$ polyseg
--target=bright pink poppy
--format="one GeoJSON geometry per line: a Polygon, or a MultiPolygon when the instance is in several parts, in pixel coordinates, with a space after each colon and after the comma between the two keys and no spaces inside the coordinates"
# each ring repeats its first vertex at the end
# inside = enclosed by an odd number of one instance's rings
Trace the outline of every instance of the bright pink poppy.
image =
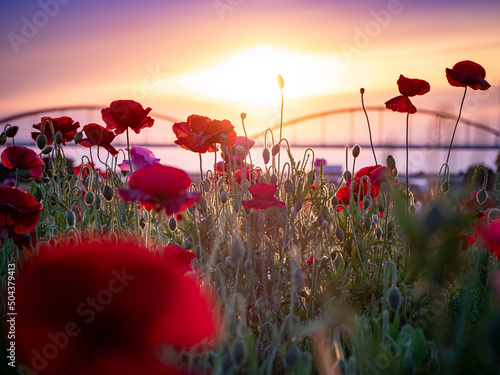
{"type": "Polygon", "coordinates": [[[116,134],[120,134],[124,132],[129,128],[133,130],[137,134],[139,134],[141,130],[147,127],[152,127],[154,124],[154,119],[148,116],[151,108],[144,109],[141,104],[132,100],[117,100],[112,102],[108,108],[102,109],[101,113],[103,121],[107,124],[107,129],[114,130],[116,134]]]}
{"type": "Polygon", "coordinates": [[[38,130],[38,132],[32,132],[31,134],[34,141],[41,133],[42,125],[46,119],[51,119],[53,127],[53,133],[52,134],[52,129],[48,122],[44,125],[44,129],[43,133],[47,139],[47,144],[50,145],[53,143],[53,136],[59,131],[63,135],[62,142],[63,145],[73,140],[77,132],[77,130],[80,126],[79,122],[75,122],[72,118],[64,116],[59,118],[43,117],[40,123],[33,125],[33,129],[34,128],[38,130]]]}
{"type": "Polygon", "coordinates": [[[82,139],[79,143],[83,146],[89,148],[95,145],[100,146],[104,148],[114,156],[118,154],[118,151],[110,144],[116,136],[113,132],[102,126],[94,123],[89,124],[84,126],[83,130],[86,134],[87,138],[82,139]]]}
{"type": "Polygon", "coordinates": [[[455,64],[452,69],[446,68],[446,76],[448,81],[452,86],[459,87],[464,87],[468,86],[475,90],[488,90],[491,86],[485,79],[486,73],[485,69],[480,65],[474,62],[467,60],[464,61],[461,61],[455,64]]]}
{"type": "Polygon", "coordinates": [[[195,204],[199,203],[201,199],[201,194],[196,192],[187,191],[191,184],[191,179],[183,170],[159,164],[152,164],[154,165],[144,167],[135,172],[129,181],[129,189],[120,189],[119,192],[124,201],[139,201],[148,210],[154,209],[158,211],[165,210],[167,215],[183,211],[195,204]]]}
{"type": "Polygon", "coordinates": [[[416,108],[408,98],[417,95],[422,95],[430,91],[430,86],[428,82],[424,80],[407,78],[402,75],[401,74],[397,82],[399,91],[402,95],[395,97],[391,99],[385,103],[386,108],[399,112],[406,113],[409,111],[410,115],[417,112],[416,108]],[[409,109],[407,105],[407,104],[409,104],[409,109]]]}
{"type": "Polygon", "coordinates": [[[483,223],[479,224],[476,228],[476,232],[481,239],[488,251],[492,254],[496,255],[500,260],[500,221],[489,221],[491,222],[483,223]]]}
{"type": "Polygon", "coordinates": [[[184,149],[199,153],[213,152],[217,151],[215,143],[224,143],[229,149],[236,141],[237,136],[233,125],[227,120],[212,120],[206,116],[190,115],[186,122],[176,123],[171,127],[178,139],[174,142],[179,145],[184,149]]]}
{"type": "Polygon", "coordinates": [[[163,258],[166,262],[171,263],[178,264],[180,271],[185,272],[192,271],[191,265],[191,261],[197,256],[191,251],[186,250],[175,244],[171,244],[164,247],[161,253],[163,256],[163,258]]]}
{"type": "Polygon", "coordinates": [[[205,340],[213,340],[217,338],[220,325],[208,293],[193,279],[184,275],[178,262],[173,258],[168,262],[162,262],[147,248],[134,242],[94,241],[84,240],[76,245],[60,241],[52,251],[40,253],[23,267],[23,272],[19,275],[16,288],[16,350],[21,364],[43,374],[69,373],[78,375],[101,374],[134,374],[145,373],[155,375],[176,373],[176,363],[163,364],[156,355],[161,347],[165,345],[175,348],[195,346],[205,340]]]}
{"type": "MultiPolygon", "coordinates": [[[[130,156],[134,172],[144,167],[159,163],[160,159],[155,157],[153,152],[146,148],[137,146],[133,146],[130,150],[130,156]]],[[[126,172],[130,172],[129,160],[125,159],[122,163],[118,165],[121,171],[126,172]]]]}
{"type": "Polygon", "coordinates": [[[252,200],[241,201],[242,206],[246,209],[266,209],[272,206],[280,208],[285,208],[285,203],[281,201],[276,198],[275,193],[277,188],[276,184],[257,183],[249,187],[248,189],[252,196],[252,200]]]}
{"type": "Polygon", "coordinates": [[[28,148],[22,146],[18,146],[10,145],[2,152],[1,157],[2,164],[7,168],[12,169],[26,170],[33,176],[29,178],[31,180],[42,177],[44,164],[41,158],[32,150],[28,148]]]}
{"type": "Polygon", "coordinates": [[[42,205],[29,193],[22,189],[8,186],[0,186],[0,230],[4,230],[5,226],[13,228],[13,233],[20,234],[29,232],[35,228],[39,221],[40,213],[43,209],[42,205]]]}
{"type": "Polygon", "coordinates": [[[241,166],[245,159],[248,155],[251,148],[255,145],[255,141],[249,139],[243,136],[237,136],[236,140],[233,146],[228,149],[228,153],[221,153],[222,157],[227,164],[230,160],[232,164],[236,166],[241,166]],[[234,146],[236,152],[234,156],[231,150],[234,146]]]}

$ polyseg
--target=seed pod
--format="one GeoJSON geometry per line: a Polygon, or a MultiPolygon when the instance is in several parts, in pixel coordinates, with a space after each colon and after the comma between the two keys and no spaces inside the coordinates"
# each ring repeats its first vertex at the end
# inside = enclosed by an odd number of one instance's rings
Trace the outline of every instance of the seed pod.
{"type": "Polygon", "coordinates": [[[63,140],[63,136],[61,132],[59,131],[57,131],[55,135],[55,141],[57,145],[61,144],[63,140]]]}
{"type": "Polygon", "coordinates": [[[363,209],[367,209],[371,206],[372,202],[372,197],[370,195],[366,195],[363,200],[363,209]]]}
{"type": "Polygon", "coordinates": [[[301,210],[303,206],[303,202],[301,201],[297,201],[294,207],[295,212],[297,212],[297,213],[301,210]]]}
{"type": "Polygon", "coordinates": [[[265,148],[264,147],[263,154],[262,152],[264,164],[268,164],[270,160],[270,154],[269,149],[265,148]]]}
{"type": "Polygon", "coordinates": [[[45,135],[43,134],[41,134],[37,137],[36,141],[37,147],[41,150],[43,150],[47,144],[47,139],[45,135]]]}
{"type": "Polygon", "coordinates": [[[335,231],[335,235],[339,242],[344,242],[345,236],[344,238],[344,233],[342,229],[343,228],[337,227],[335,231]]]}
{"type": "Polygon", "coordinates": [[[234,199],[233,202],[233,211],[237,214],[240,210],[240,202],[236,199],[234,199]]]}
{"type": "Polygon", "coordinates": [[[375,231],[375,234],[377,238],[377,240],[380,240],[381,236],[382,238],[383,233],[381,228],[379,227],[377,227],[375,231]]]}
{"type": "Polygon", "coordinates": [[[378,224],[379,219],[378,215],[374,214],[373,213],[372,218],[373,222],[376,224],[378,224]]]}
{"type": "Polygon", "coordinates": [[[288,179],[284,182],[284,186],[285,192],[290,193],[293,191],[293,182],[289,179],[288,179]]]}
{"type": "Polygon", "coordinates": [[[410,204],[409,211],[411,214],[415,214],[416,210],[416,207],[412,204],[411,206],[410,204]]]}
{"type": "Polygon", "coordinates": [[[332,196],[331,200],[331,204],[334,209],[337,206],[338,202],[338,198],[336,196],[332,196]]]}
{"type": "Polygon", "coordinates": [[[84,200],[86,204],[90,206],[91,205],[94,203],[95,197],[93,192],[89,191],[87,191],[84,197],[84,200]]]}
{"type": "Polygon", "coordinates": [[[46,148],[45,146],[41,152],[42,154],[47,155],[51,153],[53,149],[53,147],[51,146],[46,146],[46,148]]]}
{"type": "Polygon", "coordinates": [[[352,152],[352,154],[354,158],[357,158],[359,156],[361,149],[359,145],[357,144],[353,147],[352,152]]]}
{"type": "Polygon", "coordinates": [[[399,310],[401,303],[402,296],[400,291],[399,288],[395,287],[391,287],[388,291],[387,296],[387,301],[392,312],[395,313],[399,310]]]}
{"type": "Polygon", "coordinates": [[[68,227],[74,227],[75,221],[75,215],[71,210],[67,212],[65,217],[68,227]]]}
{"type": "Polygon", "coordinates": [[[321,229],[323,230],[326,230],[328,227],[328,222],[325,220],[324,219],[321,225],[321,229]]]}
{"type": "Polygon", "coordinates": [[[32,177],[31,173],[29,171],[25,170],[20,170],[16,172],[16,175],[23,179],[28,179],[32,177]]]}
{"type": "Polygon", "coordinates": [[[476,197],[477,201],[481,206],[487,200],[488,196],[488,195],[486,191],[487,190],[482,189],[477,193],[476,197]]]}
{"type": "Polygon", "coordinates": [[[96,210],[100,210],[101,206],[101,199],[99,195],[96,195],[95,197],[95,201],[94,206],[96,210]]]}
{"type": "Polygon", "coordinates": [[[387,167],[391,170],[394,170],[396,167],[396,163],[394,157],[392,155],[388,155],[386,159],[386,163],[387,167]]]}
{"type": "Polygon", "coordinates": [[[245,253],[245,250],[243,245],[242,242],[236,239],[232,243],[230,251],[231,257],[233,264],[237,264],[245,253]]]}
{"type": "Polygon", "coordinates": [[[265,360],[266,359],[268,358],[276,352],[276,349],[274,345],[270,344],[265,349],[263,355],[265,360]]]}
{"type": "Polygon", "coordinates": [[[169,219],[168,226],[169,228],[172,232],[175,231],[177,224],[177,222],[174,217],[172,217],[169,219]]]}
{"type": "Polygon", "coordinates": [[[395,227],[395,222],[392,220],[390,220],[387,224],[387,231],[390,232],[394,231],[395,227]]]}
{"type": "Polygon", "coordinates": [[[189,237],[185,237],[182,244],[182,248],[187,249],[189,249],[191,246],[191,241],[189,237]]]}
{"type": "Polygon", "coordinates": [[[78,144],[83,138],[83,132],[79,132],[75,135],[74,140],[75,144],[78,144]]]}
{"type": "Polygon", "coordinates": [[[112,200],[114,196],[114,192],[113,188],[109,185],[105,185],[103,189],[103,195],[104,197],[108,202],[112,200]]]}
{"type": "Polygon", "coordinates": [[[347,169],[345,172],[344,170],[343,177],[345,181],[347,181],[351,179],[351,171],[350,173],[347,169]]]}
{"type": "Polygon", "coordinates": [[[227,268],[233,268],[234,266],[234,264],[232,260],[231,256],[227,256],[225,259],[225,264],[227,268]]]}
{"type": "Polygon", "coordinates": [[[287,351],[285,355],[284,364],[283,362],[284,368],[285,370],[289,370],[293,368],[297,365],[298,361],[299,358],[301,354],[300,349],[296,346],[294,346],[287,350],[287,351]]]}
{"type": "Polygon", "coordinates": [[[249,273],[252,271],[253,263],[252,259],[249,258],[245,260],[244,265],[246,272],[249,273]]]}
{"type": "Polygon", "coordinates": [[[272,147],[272,149],[271,153],[273,157],[277,155],[280,151],[280,143],[276,144],[272,147]]]}
{"type": "Polygon", "coordinates": [[[241,367],[245,362],[247,360],[247,356],[248,350],[246,344],[243,340],[239,339],[236,339],[233,343],[232,347],[231,348],[231,353],[233,361],[237,367],[241,367]]]}
{"type": "Polygon", "coordinates": [[[280,75],[279,74],[277,78],[278,86],[281,89],[283,89],[284,85],[284,80],[282,76],[280,75]]]}
{"type": "Polygon", "coordinates": [[[258,180],[258,183],[264,183],[265,185],[266,181],[266,180],[264,176],[260,176],[258,180]]]}
{"type": "Polygon", "coordinates": [[[37,186],[35,190],[34,195],[35,199],[40,203],[43,198],[43,194],[41,188],[37,186]]]}
{"type": "Polygon", "coordinates": [[[223,189],[220,193],[220,199],[223,205],[224,204],[227,202],[228,198],[227,192],[224,190],[223,189]]]}
{"type": "Polygon", "coordinates": [[[5,133],[6,137],[13,138],[17,133],[19,128],[17,127],[19,126],[10,126],[6,128],[5,133]]]}
{"type": "Polygon", "coordinates": [[[270,177],[270,184],[277,184],[278,180],[278,178],[276,174],[272,174],[270,177]]]}
{"type": "Polygon", "coordinates": [[[364,220],[364,226],[365,230],[370,230],[372,225],[372,221],[371,218],[367,217],[364,220]]]}
{"type": "Polygon", "coordinates": [[[441,189],[443,193],[447,193],[449,191],[450,187],[450,183],[447,181],[446,181],[441,185],[441,189]]]}

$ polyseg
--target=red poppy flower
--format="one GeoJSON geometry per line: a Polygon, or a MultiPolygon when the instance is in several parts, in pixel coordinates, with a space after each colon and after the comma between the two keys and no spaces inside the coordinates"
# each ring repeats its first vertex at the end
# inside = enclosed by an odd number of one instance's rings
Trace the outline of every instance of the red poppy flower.
{"type": "Polygon", "coordinates": [[[248,155],[251,148],[255,145],[255,141],[254,141],[242,136],[237,136],[236,140],[233,146],[235,147],[236,152],[233,156],[231,149],[232,147],[228,149],[228,153],[221,153],[222,157],[227,164],[231,160],[232,165],[241,166],[245,159],[248,155]]]}
{"type": "Polygon", "coordinates": [[[13,226],[7,226],[6,231],[5,229],[0,231],[0,246],[6,242],[7,238],[13,241],[13,244],[20,250],[25,253],[31,252],[31,248],[35,247],[37,245],[36,230],[34,229],[28,232],[20,234],[15,233],[13,226]]]}
{"type": "Polygon", "coordinates": [[[314,261],[314,255],[312,256],[307,258],[306,263],[309,265],[313,265],[314,261]]]}
{"type": "Polygon", "coordinates": [[[171,244],[163,248],[162,254],[164,259],[167,263],[171,263],[178,264],[179,270],[183,272],[187,272],[192,270],[191,265],[191,261],[197,256],[193,252],[186,250],[175,244],[171,244]]]}
{"type": "MultiPolygon", "coordinates": [[[[395,178],[394,180],[392,172],[388,167],[377,165],[373,166],[370,166],[362,168],[357,172],[354,179],[360,179],[364,176],[369,177],[370,183],[376,187],[380,187],[384,183],[388,183],[395,184],[398,182],[395,178]]],[[[347,182],[349,187],[350,180],[347,182]]]]}
{"type": "Polygon", "coordinates": [[[467,60],[464,61],[461,61],[455,64],[452,69],[446,68],[446,76],[448,81],[452,86],[459,87],[464,87],[468,86],[475,90],[488,90],[491,86],[485,79],[486,73],[484,68],[480,65],[474,62],[467,60]]]}
{"type": "Polygon", "coordinates": [[[428,82],[424,80],[407,78],[402,75],[401,74],[397,82],[399,91],[402,95],[395,97],[391,99],[385,103],[386,108],[399,112],[406,113],[408,112],[412,114],[417,112],[416,108],[411,102],[408,98],[417,95],[422,95],[430,91],[430,86],[428,82]],[[408,109],[407,103],[410,105],[408,109]]]}
{"type": "Polygon", "coordinates": [[[476,228],[476,231],[478,235],[482,240],[489,252],[497,256],[497,258],[500,258],[500,221],[489,221],[491,222],[479,224],[476,228]]]}
{"type": "Polygon", "coordinates": [[[43,374],[69,373],[78,375],[101,374],[131,374],[146,373],[155,375],[175,373],[175,369],[162,364],[154,355],[163,344],[173,347],[191,347],[206,339],[214,340],[218,332],[219,325],[207,292],[199,287],[194,279],[184,276],[179,269],[181,265],[174,259],[169,262],[162,262],[146,248],[133,242],[121,242],[117,244],[113,241],[91,242],[85,240],[77,245],[60,242],[52,251],[41,253],[25,265],[16,285],[16,348],[21,364],[43,374]]]}
{"type": "Polygon", "coordinates": [[[32,138],[35,142],[37,138],[41,133],[42,125],[46,119],[51,119],[53,127],[53,133],[51,128],[48,122],[45,124],[43,132],[47,139],[47,144],[50,145],[53,143],[53,134],[55,135],[59,131],[63,135],[62,144],[64,145],[68,142],[73,141],[78,129],[80,126],[79,122],[75,122],[72,118],[64,116],[58,118],[46,117],[42,117],[42,121],[39,123],[32,126],[39,131],[37,132],[31,132],[32,138]]]}
{"type": "Polygon", "coordinates": [[[197,203],[201,200],[201,193],[186,191],[191,186],[191,180],[187,174],[180,169],[159,164],[144,167],[135,172],[129,181],[130,189],[120,189],[119,192],[124,201],[140,201],[144,208],[148,210],[154,209],[158,211],[165,209],[167,215],[183,211],[197,203]]]}
{"type": "Polygon", "coordinates": [[[21,146],[17,146],[11,145],[6,148],[2,153],[0,158],[1,158],[2,163],[6,168],[13,169],[25,170],[29,171],[32,176],[28,179],[32,180],[41,177],[43,173],[43,168],[42,168],[44,164],[41,158],[32,150],[28,148],[21,146]]]}
{"type": "Polygon", "coordinates": [[[132,100],[117,100],[112,102],[108,108],[102,109],[101,113],[103,120],[107,125],[106,127],[111,130],[114,130],[116,134],[120,134],[124,132],[129,128],[130,128],[138,135],[142,129],[146,127],[152,127],[155,120],[148,116],[151,108],[144,109],[141,104],[132,100]]]}
{"type": "Polygon", "coordinates": [[[171,127],[178,139],[174,142],[179,145],[184,149],[199,153],[213,152],[218,151],[214,143],[224,143],[227,147],[231,147],[236,141],[237,136],[234,130],[234,126],[227,120],[212,120],[206,116],[190,115],[186,122],[176,123],[171,127]]]}
{"type": "Polygon", "coordinates": [[[285,207],[285,203],[277,199],[274,194],[275,194],[277,188],[276,184],[257,183],[249,187],[248,189],[252,196],[252,200],[241,201],[242,206],[246,209],[266,209],[272,206],[283,208],[285,207]]]}
{"type": "Polygon", "coordinates": [[[87,137],[83,139],[79,142],[82,146],[90,148],[94,145],[103,147],[114,156],[118,154],[118,151],[110,144],[116,136],[114,133],[102,126],[94,123],[89,123],[91,124],[85,125],[83,129],[87,137]]]}
{"type": "Polygon", "coordinates": [[[458,234],[454,239],[455,243],[459,246],[461,250],[466,250],[476,242],[476,238],[470,235],[466,234],[458,234]]]}
{"type": "Polygon", "coordinates": [[[8,186],[0,186],[0,230],[4,229],[6,225],[17,234],[27,233],[35,228],[39,221],[41,211],[43,211],[42,205],[29,193],[22,189],[8,186]]]}

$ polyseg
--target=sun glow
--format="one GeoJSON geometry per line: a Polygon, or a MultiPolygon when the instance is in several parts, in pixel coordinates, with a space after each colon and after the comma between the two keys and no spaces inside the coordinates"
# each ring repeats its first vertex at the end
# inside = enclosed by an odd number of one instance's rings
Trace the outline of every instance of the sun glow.
{"type": "Polygon", "coordinates": [[[191,91],[212,99],[236,102],[257,107],[263,107],[274,105],[281,100],[277,80],[278,73],[283,76],[285,83],[283,91],[286,98],[291,99],[334,92],[341,87],[341,76],[345,68],[339,58],[325,55],[314,55],[291,51],[272,46],[256,46],[237,52],[215,65],[204,70],[188,74],[180,77],[181,84],[191,91]]]}

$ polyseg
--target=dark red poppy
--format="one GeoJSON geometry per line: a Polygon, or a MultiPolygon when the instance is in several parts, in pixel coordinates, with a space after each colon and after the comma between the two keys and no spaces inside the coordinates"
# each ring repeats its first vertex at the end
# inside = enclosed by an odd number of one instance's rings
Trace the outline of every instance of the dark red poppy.
{"type": "Polygon", "coordinates": [[[118,154],[118,151],[110,144],[116,136],[113,132],[102,126],[94,123],[89,124],[84,126],[83,130],[86,134],[87,138],[82,139],[79,143],[83,146],[89,148],[95,145],[100,146],[104,148],[114,156],[118,154]]]}
{"type": "Polygon", "coordinates": [[[36,230],[34,229],[28,232],[20,234],[15,233],[13,226],[7,226],[6,230],[0,230],[0,246],[6,242],[7,238],[13,241],[13,243],[17,248],[23,252],[27,253],[31,252],[31,249],[35,247],[37,243],[36,230]]]}
{"type": "Polygon", "coordinates": [[[255,141],[249,139],[243,136],[237,136],[236,140],[233,146],[229,148],[227,153],[221,153],[222,157],[227,164],[230,160],[232,164],[236,166],[241,166],[245,159],[248,155],[251,148],[255,145],[255,141]],[[232,151],[233,147],[236,150],[234,155],[232,151]]]}
{"type": "MultiPolygon", "coordinates": [[[[391,181],[392,175],[388,180],[387,171],[391,171],[386,167],[382,167],[377,165],[363,168],[358,171],[353,179],[349,179],[346,183],[346,186],[339,189],[335,195],[338,200],[346,206],[350,204],[351,191],[356,202],[360,202],[360,206],[362,206],[364,197],[369,194],[374,199],[378,196],[381,183],[391,181]],[[355,185],[351,187],[352,183],[355,185]]],[[[343,209],[340,205],[337,210],[343,209]]]]}
{"type": "Polygon", "coordinates": [[[488,251],[492,254],[496,255],[500,260],[500,221],[491,221],[479,224],[476,228],[476,233],[481,239],[488,251]]]}
{"type": "Polygon", "coordinates": [[[186,122],[176,123],[171,127],[178,139],[174,142],[179,145],[184,149],[199,153],[213,152],[217,151],[216,143],[222,143],[229,148],[236,142],[237,135],[232,124],[227,120],[212,120],[206,116],[190,115],[186,122]]]}
{"type": "Polygon", "coordinates": [[[147,127],[152,127],[154,124],[154,119],[148,116],[151,108],[144,109],[141,104],[132,100],[116,100],[111,103],[110,107],[102,109],[101,113],[103,121],[107,124],[107,129],[114,130],[116,134],[120,134],[124,132],[129,128],[133,130],[137,134],[139,134],[141,130],[147,127]]]}
{"type": "Polygon", "coordinates": [[[191,251],[186,250],[175,244],[171,244],[164,247],[162,252],[161,252],[165,261],[170,263],[171,262],[178,264],[180,271],[185,272],[192,271],[191,265],[191,261],[197,256],[191,251]]]}
{"type": "Polygon", "coordinates": [[[459,87],[464,87],[468,86],[475,90],[488,90],[491,86],[485,79],[486,73],[485,69],[480,65],[474,62],[467,60],[464,61],[461,61],[455,64],[452,69],[446,68],[446,76],[448,81],[452,86],[459,87]]]}
{"type": "Polygon", "coordinates": [[[240,201],[244,209],[266,209],[272,206],[280,208],[285,208],[285,203],[281,201],[276,198],[275,193],[277,188],[276,184],[257,183],[249,187],[248,189],[252,196],[252,200],[240,201]]]}
{"type": "Polygon", "coordinates": [[[7,168],[12,169],[26,170],[33,176],[29,178],[31,180],[42,177],[44,164],[41,158],[32,150],[28,148],[21,146],[17,146],[11,145],[6,148],[2,153],[0,157],[3,165],[7,168]]]}
{"type": "MultiPolygon", "coordinates": [[[[395,184],[398,182],[395,178],[394,180],[392,172],[388,167],[377,165],[373,166],[370,166],[362,168],[356,173],[354,180],[360,179],[366,175],[369,179],[371,184],[379,188],[383,183],[388,183],[395,184]]],[[[351,183],[348,180],[348,185],[351,183]]]]}
{"type": "Polygon", "coordinates": [[[32,138],[35,142],[37,138],[41,133],[42,125],[46,119],[52,119],[53,130],[47,121],[44,126],[43,133],[47,139],[47,144],[50,145],[53,143],[53,136],[59,131],[63,135],[62,144],[64,145],[68,142],[73,141],[78,129],[80,126],[79,122],[75,122],[72,118],[64,116],[58,118],[46,117],[42,117],[42,121],[39,123],[32,126],[39,131],[37,132],[31,132],[32,138]]]}
{"type": "Polygon", "coordinates": [[[51,252],[43,252],[24,265],[16,286],[16,348],[21,364],[43,374],[69,373],[78,375],[101,374],[131,374],[146,373],[156,375],[174,373],[175,362],[164,366],[155,355],[160,347],[166,345],[176,348],[193,346],[204,340],[215,340],[218,333],[219,324],[207,291],[200,288],[195,280],[186,276],[180,271],[181,265],[175,259],[165,262],[159,261],[148,248],[130,241],[116,243],[112,241],[92,242],[85,240],[76,245],[61,241],[51,252]]]}
{"type": "Polygon", "coordinates": [[[0,230],[4,230],[5,226],[10,227],[16,234],[20,234],[29,232],[35,228],[39,221],[40,213],[43,209],[42,205],[29,193],[22,189],[8,186],[0,186],[0,230]]]}
{"type": "Polygon", "coordinates": [[[119,192],[124,201],[139,201],[148,210],[154,209],[158,211],[165,209],[167,215],[183,211],[197,203],[201,200],[201,194],[196,192],[186,191],[191,186],[191,179],[183,170],[159,164],[143,167],[133,174],[129,181],[129,189],[120,189],[119,192]]]}
{"type": "MultiPolygon", "coordinates": [[[[348,206],[350,201],[350,189],[347,187],[342,187],[338,189],[335,195],[339,202],[343,203],[346,206],[348,206]]],[[[340,205],[337,209],[339,210],[343,209],[340,205]]]]}
{"type": "Polygon", "coordinates": [[[455,243],[459,246],[461,250],[466,250],[476,242],[476,238],[473,236],[466,234],[458,234],[454,239],[455,243]]]}
{"type": "Polygon", "coordinates": [[[409,112],[411,114],[418,112],[416,108],[408,98],[417,95],[422,95],[430,91],[430,86],[428,82],[424,80],[407,78],[402,75],[401,74],[397,82],[399,91],[402,95],[393,98],[386,102],[385,101],[386,108],[399,112],[405,113],[409,112]],[[409,109],[407,105],[407,104],[409,104],[409,109]]]}

